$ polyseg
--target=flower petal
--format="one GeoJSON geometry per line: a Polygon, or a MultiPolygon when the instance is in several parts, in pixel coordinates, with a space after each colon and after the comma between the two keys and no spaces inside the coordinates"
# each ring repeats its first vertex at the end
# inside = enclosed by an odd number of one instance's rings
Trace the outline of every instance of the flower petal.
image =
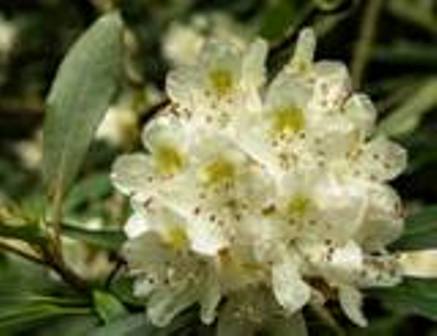
{"type": "Polygon", "coordinates": [[[383,182],[390,180],[398,176],[406,168],[407,162],[407,158],[406,151],[399,145],[386,139],[387,138],[381,136],[372,140],[365,145],[357,160],[356,164],[357,168],[363,176],[368,176],[371,180],[383,182]]]}
{"type": "Polygon", "coordinates": [[[356,324],[361,327],[366,327],[368,323],[361,309],[362,305],[362,296],[360,291],[351,286],[341,286],[338,288],[339,294],[339,301],[342,309],[347,316],[356,324]]]}
{"type": "Polygon", "coordinates": [[[315,52],[316,44],[316,37],[313,29],[309,28],[304,28],[299,34],[293,56],[287,68],[294,72],[304,73],[309,71],[312,67],[315,52]]]}
{"type": "Polygon", "coordinates": [[[137,194],[148,195],[155,185],[157,177],[149,157],[139,153],[119,157],[115,162],[112,169],[111,179],[116,188],[125,194],[130,195],[137,194]]]}
{"type": "Polygon", "coordinates": [[[220,285],[216,276],[213,272],[208,272],[208,273],[204,282],[204,289],[200,301],[201,311],[200,313],[202,322],[206,324],[210,324],[215,321],[217,311],[221,298],[221,294],[220,285]]]}
{"type": "Polygon", "coordinates": [[[351,89],[351,83],[348,71],[346,67],[343,63],[330,61],[321,61],[315,64],[315,71],[316,81],[314,85],[314,91],[313,98],[311,102],[312,109],[316,112],[338,111],[346,99],[351,89]]]}
{"type": "Polygon", "coordinates": [[[133,239],[138,237],[142,235],[144,233],[150,230],[150,226],[146,219],[141,215],[138,213],[133,213],[129,218],[124,228],[124,231],[129,239],[133,239]]]}
{"type": "Polygon", "coordinates": [[[382,249],[388,244],[400,237],[403,229],[403,220],[401,212],[401,200],[395,191],[390,186],[371,183],[368,188],[368,205],[365,214],[364,220],[356,236],[358,241],[363,245],[365,249],[372,251],[377,251],[382,249]]]}
{"type": "Polygon", "coordinates": [[[188,281],[180,284],[174,288],[164,288],[152,294],[148,301],[147,310],[147,314],[153,324],[160,327],[168,325],[174,317],[196,302],[198,293],[196,286],[188,281]]]}
{"type": "Polygon", "coordinates": [[[359,94],[353,94],[345,103],[343,109],[345,114],[349,119],[356,127],[359,131],[363,132],[363,136],[368,136],[373,131],[377,113],[376,109],[370,99],[367,95],[358,93],[359,94]]]}
{"type": "Polygon", "coordinates": [[[249,47],[243,58],[242,65],[242,84],[245,89],[253,88],[255,89],[260,87],[265,81],[266,72],[265,65],[266,55],[267,57],[268,45],[264,40],[260,39],[256,39],[249,47]]]}
{"type": "Polygon", "coordinates": [[[293,314],[303,307],[310,299],[310,287],[303,281],[299,272],[295,264],[290,260],[279,263],[273,266],[272,271],[272,285],[274,294],[279,304],[286,310],[288,314],[293,314]]]}
{"type": "Polygon", "coordinates": [[[202,79],[201,74],[194,65],[191,66],[187,65],[185,66],[180,66],[168,74],[166,78],[166,91],[172,102],[173,102],[179,105],[183,108],[190,109],[191,111],[196,110],[196,102],[201,92],[201,87],[202,79]]]}

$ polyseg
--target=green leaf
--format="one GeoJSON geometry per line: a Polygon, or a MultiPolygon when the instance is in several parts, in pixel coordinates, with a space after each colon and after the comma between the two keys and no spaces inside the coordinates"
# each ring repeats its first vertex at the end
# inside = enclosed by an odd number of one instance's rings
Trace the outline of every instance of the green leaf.
{"type": "Polygon", "coordinates": [[[431,44],[420,42],[404,41],[402,40],[389,45],[385,45],[377,46],[374,48],[372,56],[376,61],[390,63],[391,65],[395,64],[406,65],[418,65],[422,66],[427,65],[434,67],[436,66],[437,52],[437,47],[431,44]]]}
{"type": "Polygon", "coordinates": [[[197,315],[197,309],[191,309],[177,316],[168,326],[161,328],[156,327],[148,320],[145,312],[131,314],[119,319],[114,320],[104,326],[93,328],[86,333],[86,336],[118,336],[122,335],[131,336],[170,336],[183,335],[182,331],[200,322],[196,319],[197,315]]]}
{"type": "Polygon", "coordinates": [[[111,282],[110,288],[111,292],[119,298],[122,302],[131,306],[136,306],[140,308],[145,306],[145,302],[144,298],[140,298],[133,295],[133,285],[134,279],[130,276],[122,275],[117,278],[111,282]]]}
{"type": "Polygon", "coordinates": [[[435,16],[433,11],[427,6],[425,1],[405,0],[392,0],[388,2],[387,10],[392,14],[396,16],[402,20],[408,21],[415,25],[428,31],[433,35],[437,34],[437,24],[435,16]]]}
{"type": "Polygon", "coordinates": [[[115,251],[120,249],[121,246],[126,239],[125,234],[120,230],[115,229],[95,230],[86,229],[81,227],[77,225],[73,225],[64,223],[62,226],[62,230],[63,234],[71,238],[76,239],[101,248],[115,251]]]}
{"type": "Polygon", "coordinates": [[[80,315],[89,314],[90,312],[89,308],[69,307],[64,307],[48,304],[36,303],[38,304],[28,304],[11,306],[6,310],[5,310],[0,313],[0,328],[7,328],[16,325],[21,325],[23,324],[64,315],[80,315]]]}
{"type": "Polygon", "coordinates": [[[379,133],[383,133],[390,136],[402,136],[413,132],[419,124],[424,114],[430,111],[437,106],[437,79],[434,78],[424,83],[415,93],[404,101],[402,105],[393,111],[379,124],[378,131],[379,133]]]}
{"type": "Polygon", "coordinates": [[[122,66],[122,22],[117,12],[102,17],[78,40],[69,52],[60,67],[47,99],[47,115],[44,127],[44,146],[43,171],[46,184],[50,195],[64,196],[71,183],[77,174],[96,129],[103,116],[118,90],[122,66]]]}
{"type": "Polygon", "coordinates": [[[29,328],[32,328],[35,324],[50,323],[64,315],[68,319],[75,317],[93,316],[91,309],[87,308],[89,305],[88,297],[79,295],[57,279],[43,266],[35,264],[24,259],[10,255],[11,256],[0,256],[0,335],[14,335],[29,334],[29,328]]]}
{"type": "Polygon", "coordinates": [[[46,238],[43,232],[40,227],[35,224],[30,224],[17,226],[13,226],[0,223],[0,236],[2,237],[23,240],[29,243],[32,243],[40,245],[46,243],[46,238]]]}
{"type": "Polygon", "coordinates": [[[260,24],[260,35],[267,39],[274,40],[281,37],[289,26],[296,20],[296,9],[294,3],[289,1],[280,0],[280,1],[271,2],[268,8],[263,12],[262,21],[260,24]]]}
{"type": "Polygon", "coordinates": [[[71,211],[79,207],[88,202],[97,202],[110,194],[113,189],[110,181],[108,173],[95,173],[87,177],[76,183],[69,193],[68,197],[65,202],[64,207],[66,212],[71,211]]]}
{"type": "Polygon", "coordinates": [[[366,328],[361,328],[356,326],[350,327],[347,331],[347,335],[352,336],[370,336],[377,335],[390,336],[394,336],[399,335],[402,327],[403,317],[398,315],[391,315],[387,316],[370,319],[369,324],[366,328]]]}
{"type": "Polygon", "coordinates": [[[437,206],[430,206],[417,213],[410,216],[406,219],[404,231],[401,237],[390,246],[394,250],[412,250],[432,248],[437,248],[437,206]]]}
{"type": "Polygon", "coordinates": [[[378,297],[389,310],[403,314],[413,314],[422,316],[437,322],[437,279],[423,279],[407,278],[400,285],[390,288],[373,290],[369,291],[370,295],[378,297]]]}
{"type": "Polygon", "coordinates": [[[264,326],[265,334],[271,336],[287,336],[291,335],[296,336],[308,336],[307,328],[304,317],[301,313],[297,313],[291,317],[287,318],[273,318],[264,326]]]}
{"type": "Polygon", "coordinates": [[[110,336],[129,335],[133,335],[135,331],[141,330],[141,336],[156,336],[156,332],[157,328],[153,327],[147,319],[145,313],[139,313],[130,315],[125,318],[116,320],[102,327],[95,328],[89,331],[86,335],[89,336],[110,336]]]}
{"type": "Polygon", "coordinates": [[[318,8],[323,11],[331,11],[337,8],[344,2],[346,2],[343,0],[313,0],[313,1],[318,8]]]}
{"type": "MultiPolygon", "coordinates": [[[[72,336],[82,336],[86,335],[87,331],[99,324],[99,319],[93,314],[88,315],[73,316],[71,315],[59,317],[46,321],[43,325],[39,324],[37,327],[37,334],[32,327],[32,333],[40,336],[45,335],[49,336],[53,335],[72,336]]],[[[28,329],[24,331],[28,332],[28,329]]]]}
{"type": "Polygon", "coordinates": [[[93,296],[94,306],[96,311],[105,324],[117,319],[127,314],[125,307],[123,305],[116,297],[109,293],[97,290],[93,291],[93,296]]]}

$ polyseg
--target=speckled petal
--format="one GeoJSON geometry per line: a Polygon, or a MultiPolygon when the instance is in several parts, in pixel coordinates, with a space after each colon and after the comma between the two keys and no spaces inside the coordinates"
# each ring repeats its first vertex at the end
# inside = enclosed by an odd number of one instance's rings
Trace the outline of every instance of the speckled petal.
{"type": "Polygon", "coordinates": [[[400,237],[403,229],[403,222],[401,200],[397,194],[390,186],[371,183],[368,188],[368,205],[365,214],[364,220],[356,236],[358,241],[362,244],[365,249],[372,251],[378,251],[384,249],[385,246],[400,237]]]}
{"type": "Polygon", "coordinates": [[[384,182],[392,179],[398,176],[406,168],[407,162],[407,158],[406,151],[400,145],[388,140],[384,137],[380,136],[367,143],[364,147],[356,162],[357,169],[359,169],[362,175],[368,176],[371,180],[384,182]]]}

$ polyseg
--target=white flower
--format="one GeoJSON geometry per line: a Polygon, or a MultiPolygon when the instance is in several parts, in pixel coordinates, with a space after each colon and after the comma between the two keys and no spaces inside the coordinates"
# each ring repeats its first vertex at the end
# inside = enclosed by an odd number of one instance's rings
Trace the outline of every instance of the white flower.
{"type": "Polygon", "coordinates": [[[183,25],[179,23],[173,23],[169,28],[164,37],[163,54],[173,65],[184,64],[192,64],[195,60],[204,42],[203,36],[193,27],[187,25],[183,25]]]}
{"type": "Polygon", "coordinates": [[[12,22],[7,20],[2,16],[0,16],[0,58],[6,58],[11,51],[17,38],[17,33],[18,33],[16,25],[12,22]]]}
{"type": "Polygon", "coordinates": [[[174,103],[175,111],[180,117],[189,120],[187,128],[213,127],[217,130],[222,128],[234,133],[238,132],[237,123],[244,117],[241,113],[246,113],[260,108],[260,102],[258,91],[265,80],[265,73],[263,65],[267,51],[267,43],[262,40],[255,41],[245,50],[241,50],[237,45],[225,44],[221,41],[213,39],[206,42],[197,59],[196,64],[181,66],[167,76],[167,93],[174,103]]]}
{"type": "Polygon", "coordinates": [[[183,309],[197,302],[201,306],[201,318],[206,324],[214,321],[217,309],[220,317],[219,334],[270,323],[272,318],[286,319],[297,314],[303,306],[316,297],[322,298],[328,287],[331,296],[335,295],[347,316],[358,325],[365,326],[366,320],[361,310],[362,300],[360,288],[396,285],[401,278],[398,260],[384,248],[402,232],[401,206],[397,193],[386,184],[406,167],[406,153],[401,147],[382,137],[373,137],[376,112],[368,97],[360,93],[352,93],[347,69],[340,63],[313,60],[315,41],[313,32],[308,29],[301,32],[293,58],[270,83],[266,84],[265,72],[266,43],[258,39],[244,49],[219,40],[207,41],[192,64],[178,67],[168,75],[167,90],[173,104],[144,128],[143,141],[148,153],[123,156],[115,163],[112,178],[117,188],[131,197],[133,213],[125,228],[128,238],[124,252],[136,282],[135,293],[148,298],[148,314],[155,324],[164,325],[183,309]],[[227,304],[219,310],[221,298],[228,298],[227,304]],[[271,316],[263,307],[275,314],[271,316]]]}
{"type": "Polygon", "coordinates": [[[98,139],[105,140],[109,143],[115,146],[119,146],[124,144],[129,143],[129,134],[133,134],[132,130],[135,130],[136,122],[137,117],[134,110],[128,106],[121,105],[110,106],[107,111],[104,118],[98,128],[96,132],[96,138],[98,139]]]}
{"type": "Polygon", "coordinates": [[[164,57],[173,65],[177,66],[184,65],[192,65],[196,63],[199,53],[208,37],[212,37],[227,41],[241,48],[246,47],[249,36],[249,32],[246,26],[240,24],[225,12],[215,11],[208,11],[207,13],[197,14],[189,18],[188,22],[172,22],[170,25],[163,38],[162,49],[164,57]]]}

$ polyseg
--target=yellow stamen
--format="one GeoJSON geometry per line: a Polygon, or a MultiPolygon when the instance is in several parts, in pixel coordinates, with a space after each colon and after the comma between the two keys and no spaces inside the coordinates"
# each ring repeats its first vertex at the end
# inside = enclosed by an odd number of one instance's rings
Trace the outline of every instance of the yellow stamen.
{"type": "Polygon", "coordinates": [[[287,206],[287,213],[292,216],[295,217],[301,218],[308,212],[312,205],[311,199],[304,195],[295,195],[290,201],[287,206]]]}
{"type": "Polygon", "coordinates": [[[188,238],[186,233],[184,229],[178,226],[173,226],[166,230],[164,239],[165,241],[168,245],[176,250],[180,250],[188,245],[188,238]]]}
{"type": "Polygon", "coordinates": [[[215,69],[209,72],[209,79],[214,91],[217,95],[218,96],[225,96],[229,94],[232,90],[234,85],[233,81],[233,77],[231,73],[227,70],[221,69],[215,69]]]}
{"type": "Polygon", "coordinates": [[[225,159],[221,158],[213,161],[202,168],[200,175],[202,182],[209,185],[213,185],[225,182],[234,179],[235,175],[235,168],[233,164],[225,159]]]}
{"type": "Polygon", "coordinates": [[[182,154],[174,147],[167,145],[163,145],[158,147],[154,153],[155,163],[156,161],[158,171],[162,174],[165,175],[177,173],[179,171],[180,171],[184,164],[184,160],[182,154]]]}
{"type": "Polygon", "coordinates": [[[272,129],[275,134],[281,134],[287,135],[298,132],[304,128],[305,124],[304,114],[301,109],[295,106],[289,106],[275,109],[272,114],[273,118],[273,125],[272,129]]]}

